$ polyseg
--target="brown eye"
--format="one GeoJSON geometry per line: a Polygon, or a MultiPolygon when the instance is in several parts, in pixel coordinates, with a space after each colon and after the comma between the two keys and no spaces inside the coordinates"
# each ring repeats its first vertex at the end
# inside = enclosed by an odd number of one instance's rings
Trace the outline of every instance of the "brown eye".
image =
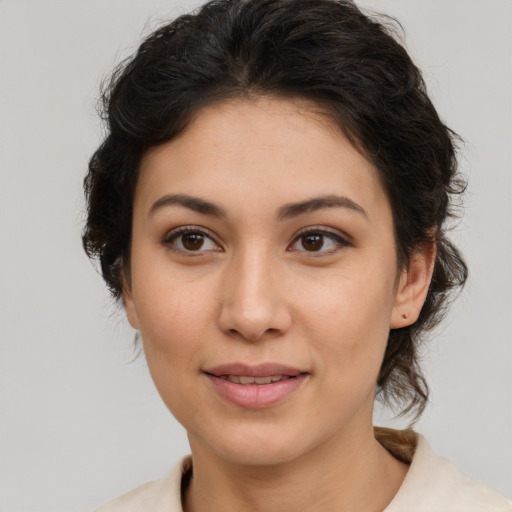
{"type": "Polygon", "coordinates": [[[204,238],[203,234],[196,232],[188,233],[182,235],[182,244],[185,249],[192,251],[199,250],[203,246],[204,242],[204,238]]]}
{"type": "Polygon", "coordinates": [[[219,251],[223,250],[216,243],[211,236],[200,230],[185,228],[181,228],[169,234],[163,241],[164,245],[173,250],[182,253],[198,253],[198,255],[202,254],[206,252],[219,251]]]}
{"type": "Polygon", "coordinates": [[[351,245],[347,240],[338,234],[325,230],[313,230],[313,229],[298,235],[288,249],[289,250],[308,253],[318,253],[318,256],[333,254],[351,245]]]}
{"type": "Polygon", "coordinates": [[[319,234],[307,234],[303,236],[302,235],[301,240],[302,246],[308,251],[319,251],[323,246],[324,242],[323,235],[319,234]]]}

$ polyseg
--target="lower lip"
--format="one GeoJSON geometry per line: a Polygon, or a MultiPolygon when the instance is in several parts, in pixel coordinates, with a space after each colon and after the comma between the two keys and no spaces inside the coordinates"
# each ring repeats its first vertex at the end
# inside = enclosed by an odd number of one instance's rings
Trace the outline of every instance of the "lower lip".
{"type": "Polygon", "coordinates": [[[307,374],[301,374],[295,377],[286,379],[268,384],[247,384],[249,385],[238,384],[225,379],[208,374],[205,374],[213,385],[215,390],[226,400],[240,407],[251,409],[258,409],[272,406],[281,402],[291,395],[294,391],[298,389],[307,376],[307,374]]]}

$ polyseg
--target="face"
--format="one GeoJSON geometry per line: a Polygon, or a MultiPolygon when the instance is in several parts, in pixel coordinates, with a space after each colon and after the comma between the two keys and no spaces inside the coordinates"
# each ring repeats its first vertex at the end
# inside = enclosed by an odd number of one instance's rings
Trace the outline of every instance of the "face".
{"type": "Polygon", "coordinates": [[[130,323],[140,330],[151,375],[165,404],[188,431],[193,453],[208,453],[239,464],[272,464],[289,461],[370,428],[376,383],[389,332],[399,314],[400,279],[398,275],[391,207],[374,168],[327,119],[314,114],[305,102],[269,98],[217,104],[203,109],[181,136],[145,154],[135,194],[130,274],[123,296],[130,323]]]}

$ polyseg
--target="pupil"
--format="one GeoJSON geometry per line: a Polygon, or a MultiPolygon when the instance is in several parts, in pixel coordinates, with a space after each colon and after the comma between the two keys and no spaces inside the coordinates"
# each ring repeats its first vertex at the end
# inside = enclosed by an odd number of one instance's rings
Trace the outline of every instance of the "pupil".
{"type": "Polygon", "coordinates": [[[303,247],[309,251],[317,251],[321,249],[323,245],[323,236],[317,234],[311,235],[311,234],[303,237],[302,242],[303,247]]]}
{"type": "Polygon", "coordinates": [[[183,245],[186,249],[191,250],[195,250],[200,249],[204,242],[204,236],[199,233],[190,233],[183,235],[183,245]]]}

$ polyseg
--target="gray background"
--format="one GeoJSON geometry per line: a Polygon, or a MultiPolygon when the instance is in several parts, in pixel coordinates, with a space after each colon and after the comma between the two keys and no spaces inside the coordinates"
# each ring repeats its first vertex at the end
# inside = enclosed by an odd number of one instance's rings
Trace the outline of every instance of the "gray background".
{"type": "MultiPolygon", "coordinates": [[[[123,313],[112,306],[102,283],[81,250],[80,230],[83,219],[81,182],[89,156],[100,140],[101,130],[94,108],[100,80],[119,59],[135,50],[141,37],[165,19],[187,11],[200,2],[149,0],[1,0],[0,9],[0,512],[82,512],[144,481],[162,476],[187,449],[185,434],[160,402],[141,359],[131,364],[133,333],[127,326],[123,313]]],[[[508,0],[367,0],[360,3],[397,16],[405,27],[407,47],[424,71],[428,87],[442,117],[468,141],[460,162],[470,179],[465,218],[454,233],[470,264],[472,279],[424,359],[432,391],[432,402],[417,429],[426,435],[434,450],[452,459],[464,472],[512,497],[512,322],[512,232],[511,179],[512,2],[508,0]]],[[[404,425],[377,411],[378,423],[404,425]]]]}

